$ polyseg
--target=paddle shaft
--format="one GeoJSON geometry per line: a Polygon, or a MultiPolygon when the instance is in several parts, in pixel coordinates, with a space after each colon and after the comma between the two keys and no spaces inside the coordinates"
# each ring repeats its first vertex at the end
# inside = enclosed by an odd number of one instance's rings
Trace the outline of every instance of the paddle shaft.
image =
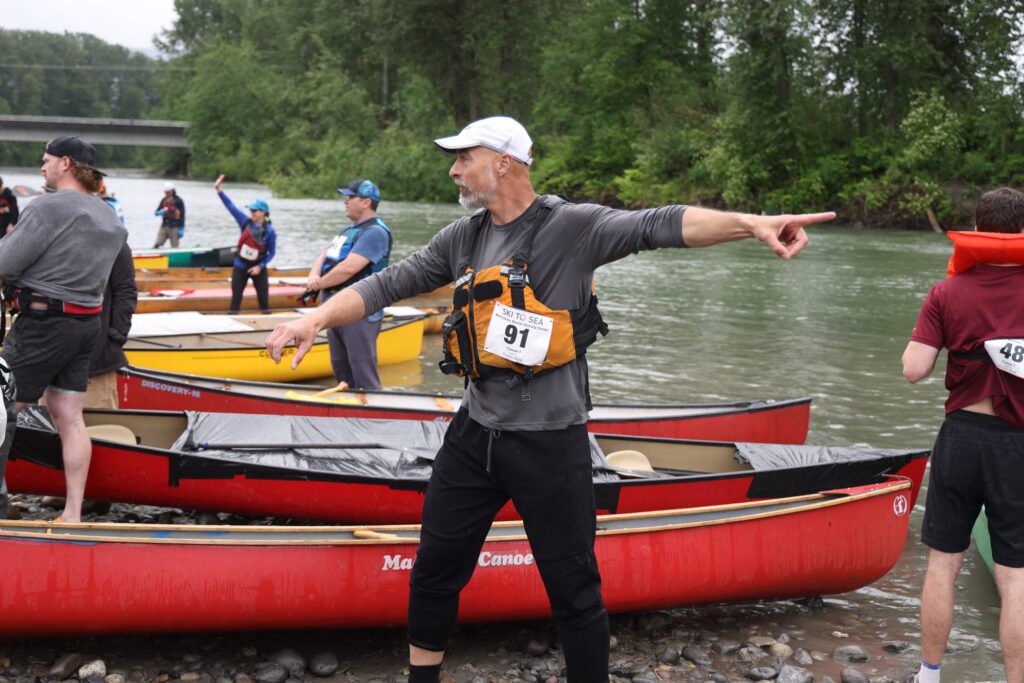
{"type": "Polygon", "coordinates": [[[149,344],[167,348],[181,349],[183,347],[179,344],[172,344],[142,337],[132,337],[127,341],[132,342],[132,341],[149,344]]]}

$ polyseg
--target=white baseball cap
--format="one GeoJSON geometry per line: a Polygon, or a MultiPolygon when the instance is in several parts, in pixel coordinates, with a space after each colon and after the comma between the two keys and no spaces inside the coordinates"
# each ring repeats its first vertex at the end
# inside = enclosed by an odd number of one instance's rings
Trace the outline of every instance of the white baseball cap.
{"type": "Polygon", "coordinates": [[[532,141],[524,126],[510,117],[496,116],[475,121],[467,126],[457,135],[434,140],[435,144],[444,151],[453,152],[478,146],[482,146],[502,154],[507,154],[527,165],[532,165],[532,141]]]}
{"type": "Polygon", "coordinates": [[[175,190],[175,187],[173,183],[169,182],[165,182],[164,187],[164,191],[171,191],[175,190]]]}

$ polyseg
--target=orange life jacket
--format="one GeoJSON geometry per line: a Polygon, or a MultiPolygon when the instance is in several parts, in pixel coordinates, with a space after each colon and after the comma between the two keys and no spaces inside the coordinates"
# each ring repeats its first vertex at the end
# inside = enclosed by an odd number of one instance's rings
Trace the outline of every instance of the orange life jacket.
{"type": "Polygon", "coordinates": [[[947,278],[964,272],[981,263],[1014,264],[1024,265],[1024,233],[1001,233],[974,231],[950,231],[945,233],[954,244],[954,251],[949,261],[947,272],[947,278]]]}
{"type": "MultiPolygon", "coordinates": [[[[546,198],[524,244],[514,256],[504,263],[476,271],[468,266],[468,254],[459,270],[462,274],[455,282],[453,313],[446,318],[442,328],[444,358],[439,364],[442,372],[474,379],[503,375],[525,382],[538,373],[564,365],[584,355],[586,348],[596,340],[598,334],[607,334],[607,328],[597,307],[597,297],[591,293],[588,303],[577,310],[553,310],[537,299],[529,282],[528,264],[534,236],[548,219],[556,206],[564,201],[555,197],[546,198]],[[545,357],[538,363],[526,366],[490,352],[484,348],[493,314],[497,303],[521,312],[527,319],[532,314],[552,318],[550,342],[545,357]]],[[[506,342],[526,341],[525,337],[530,332],[528,324],[516,329],[509,325],[504,333],[506,342]]],[[[486,216],[481,213],[470,217],[472,236],[469,254],[486,216]]],[[[524,398],[529,396],[524,384],[524,398]]]]}

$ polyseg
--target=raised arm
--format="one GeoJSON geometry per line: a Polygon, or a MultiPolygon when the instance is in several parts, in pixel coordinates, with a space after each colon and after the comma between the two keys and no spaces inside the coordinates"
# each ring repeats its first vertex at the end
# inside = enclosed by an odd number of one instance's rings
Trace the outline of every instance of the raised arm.
{"type": "Polygon", "coordinates": [[[685,244],[690,247],[699,248],[753,237],[767,245],[776,255],[787,260],[801,251],[809,241],[804,228],[809,225],[834,220],[835,212],[767,216],[730,212],[724,212],[691,206],[682,215],[682,234],[685,244]]]}

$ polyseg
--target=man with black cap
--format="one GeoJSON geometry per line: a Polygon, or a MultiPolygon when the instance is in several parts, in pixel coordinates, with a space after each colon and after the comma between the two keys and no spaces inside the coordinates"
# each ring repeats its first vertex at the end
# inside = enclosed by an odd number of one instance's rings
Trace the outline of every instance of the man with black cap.
{"type": "MultiPolygon", "coordinates": [[[[392,236],[389,228],[376,213],[381,197],[378,187],[369,180],[355,180],[348,187],[337,190],[345,199],[345,214],[353,222],[341,230],[328,247],[315,261],[308,276],[307,289],[314,292],[323,291],[323,303],[337,292],[387,267],[392,245],[392,236]]],[[[377,366],[377,341],[384,312],[379,309],[362,319],[347,325],[327,329],[332,366],[336,381],[347,383],[350,387],[364,389],[377,389],[381,387],[377,366]]]]}
{"type": "Polygon", "coordinates": [[[45,396],[47,407],[60,435],[66,482],[66,504],[60,521],[80,522],[81,507],[91,456],[91,444],[82,416],[91,354],[101,335],[100,316],[106,284],[116,256],[126,242],[127,232],[110,208],[95,195],[105,175],[95,168],[95,148],[76,136],[57,137],[46,144],[41,170],[48,193],[39,197],[23,210],[17,227],[0,243],[0,277],[5,283],[5,299],[19,313],[3,344],[2,356],[16,375],[18,409],[45,396]]]}
{"type": "Polygon", "coordinates": [[[639,251],[668,247],[705,247],[751,237],[760,240],[782,259],[790,259],[808,244],[804,226],[833,219],[834,213],[770,216],[722,212],[679,205],[636,211],[615,210],[594,204],[573,205],[555,195],[538,196],[531,182],[532,142],[524,127],[509,117],[493,117],[472,123],[455,136],[434,141],[439,148],[456,156],[449,174],[458,187],[462,206],[480,210],[445,227],[419,252],[345,290],[308,317],[277,327],[267,340],[268,354],[278,361],[286,343],[297,343],[292,365],[300,363],[321,329],[349,323],[394,301],[455,281],[455,310],[442,329],[446,349],[441,371],[466,377],[467,394],[435,458],[424,502],[420,543],[411,575],[409,616],[410,682],[438,681],[445,648],[457,618],[460,591],[471,578],[495,514],[511,499],[523,519],[531,550],[548,595],[558,629],[570,682],[608,681],[609,627],[594,550],[596,527],[591,454],[586,425],[590,404],[586,349],[606,327],[598,312],[592,286],[594,269],[639,251]]]}

